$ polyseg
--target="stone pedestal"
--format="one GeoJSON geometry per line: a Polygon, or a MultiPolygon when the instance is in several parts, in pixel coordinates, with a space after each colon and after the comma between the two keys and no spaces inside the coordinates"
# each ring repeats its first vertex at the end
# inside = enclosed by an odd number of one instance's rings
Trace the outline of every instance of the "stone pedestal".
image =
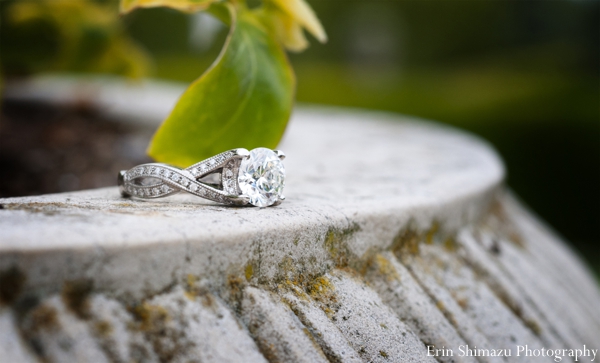
{"type": "MultiPolygon", "coordinates": [[[[553,233],[522,206],[503,186],[504,168],[498,156],[485,142],[456,130],[425,121],[392,115],[336,109],[298,107],[280,147],[286,154],[286,202],[274,208],[226,207],[186,195],[148,202],[120,198],[116,187],[81,192],[0,200],[0,361],[5,362],[399,362],[464,362],[553,361],[553,357],[517,357],[518,347],[560,349],[600,348],[600,294],[596,283],[577,256],[553,233]],[[460,356],[463,347],[511,350],[512,357],[460,356]],[[437,357],[428,356],[428,345],[440,350],[437,357]]],[[[181,89],[173,86],[127,86],[109,81],[89,86],[93,101],[130,122],[154,125],[167,113],[181,89]]],[[[42,82],[9,92],[11,98],[26,94],[63,103],[74,99],[77,87],[68,82],[50,92],[42,82]]]]}

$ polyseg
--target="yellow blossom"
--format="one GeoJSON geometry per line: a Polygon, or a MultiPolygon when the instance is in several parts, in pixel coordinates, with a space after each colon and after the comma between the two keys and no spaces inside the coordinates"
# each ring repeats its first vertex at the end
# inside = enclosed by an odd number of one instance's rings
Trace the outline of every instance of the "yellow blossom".
{"type": "Polygon", "coordinates": [[[303,31],[305,29],[310,33],[319,41],[323,43],[327,41],[327,36],[320,22],[311,8],[304,0],[265,0],[265,9],[267,16],[278,39],[286,48],[292,51],[299,51],[303,50],[308,46],[308,42],[305,37],[303,31]]]}

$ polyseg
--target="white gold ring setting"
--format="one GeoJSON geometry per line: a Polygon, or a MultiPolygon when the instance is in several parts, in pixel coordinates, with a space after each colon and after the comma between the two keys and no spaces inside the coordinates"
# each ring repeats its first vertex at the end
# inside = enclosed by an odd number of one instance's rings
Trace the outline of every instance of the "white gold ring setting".
{"type": "Polygon", "coordinates": [[[265,148],[257,148],[250,151],[242,148],[237,148],[221,153],[184,169],[161,163],[151,163],[139,165],[131,169],[118,173],[118,184],[122,196],[143,199],[152,199],[166,197],[182,192],[186,192],[205,199],[220,203],[231,205],[251,205],[259,207],[263,207],[279,205],[285,198],[282,193],[285,185],[285,169],[282,162],[286,155],[281,150],[272,150],[265,148]]]}

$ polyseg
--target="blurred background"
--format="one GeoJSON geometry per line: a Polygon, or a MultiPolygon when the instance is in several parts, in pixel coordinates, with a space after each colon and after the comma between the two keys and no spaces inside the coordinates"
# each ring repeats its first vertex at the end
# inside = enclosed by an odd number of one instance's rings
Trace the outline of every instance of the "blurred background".
{"type": "MultiPolygon", "coordinates": [[[[434,1],[311,0],[311,4],[327,30],[329,42],[323,46],[315,41],[305,53],[290,55],[298,79],[297,100],[302,103],[344,106],[390,111],[430,119],[467,130],[491,142],[503,157],[508,168],[508,183],[521,199],[577,248],[599,275],[600,269],[600,1],[434,1]]],[[[1,59],[3,84],[34,73],[53,71],[123,74],[189,82],[200,76],[218,54],[226,34],[225,26],[205,14],[187,15],[167,9],[140,10],[124,17],[114,16],[118,9],[115,1],[98,1],[98,11],[75,9],[83,1],[73,0],[71,6],[55,17],[45,15],[32,18],[31,10],[10,10],[16,1],[1,1],[1,59]],[[65,51],[76,52],[77,57],[62,57],[65,51]],[[86,21],[68,21],[78,17],[86,21]]],[[[110,120],[104,120],[83,107],[76,110],[58,110],[42,105],[4,104],[0,126],[0,164],[9,171],[0,182],[0,196],[27,195],[110,185],[114,182],[85,170],[84,161],[75,162],[65,159],[83,149],[98,154],[97,168],[118,168],[114,157],[106,150],[117,144],[132,156],[130,162],[144,161],[145,144],[138,139],[123,143],[118,136],[133,132],[110,120]],[[33,160],[41,159],[54,166],[51,173],[33,160]],[[30,178],[45,173],[47,181],[30,182],[30,178]],[[24,157],[17,149],[26,148],[32,156],[24,157]]]]}

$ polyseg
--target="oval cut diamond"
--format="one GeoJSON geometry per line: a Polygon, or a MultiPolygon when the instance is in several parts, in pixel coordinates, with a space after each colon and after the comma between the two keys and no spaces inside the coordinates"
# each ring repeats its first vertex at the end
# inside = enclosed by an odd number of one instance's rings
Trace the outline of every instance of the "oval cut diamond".
{"type": "Polygon", "coordinates": [[[257,148],[250,151],[249,157],[241,161],[238,177],[238,183],[241,190],[242,194],[250,198],[250,204],[259,207],[266,207],[276,203],[282,194],[285,183],[285,170],[283,164],[275,152],[266,148],[257,148]]]}

